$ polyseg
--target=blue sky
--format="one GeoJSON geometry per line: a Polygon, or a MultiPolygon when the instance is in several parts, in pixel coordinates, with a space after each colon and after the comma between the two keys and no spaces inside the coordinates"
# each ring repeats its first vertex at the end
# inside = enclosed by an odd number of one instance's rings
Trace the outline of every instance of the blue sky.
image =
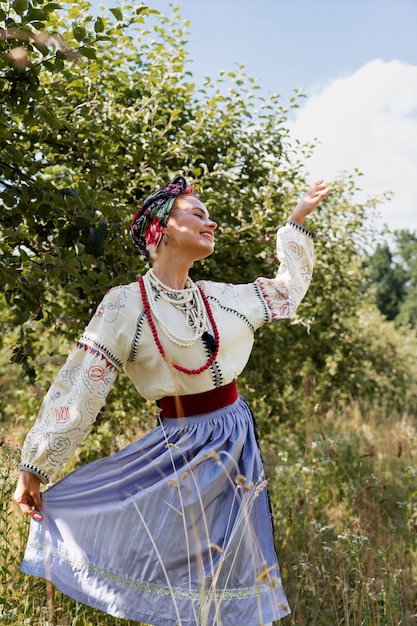
{"type": "MultiPolygon", "coordinates": [[[[192,62],[191,68],[196,78],[215,75],[221,70],[233,70],[236,64],[244,64],[251,76],[258,78],[267,92],[280,93],[285,99],[294,88],[304,88],[306,92],[330,80],[358,69],[368,61],[376,58],[388,61],[396,59],[412,63],[417,63],[417,0],[195,0],[178,0],[173,4],[180,7],[183,18],[192,22],[189,49],[192,62]]],[[[149,0],[148,5],[166,14],[170,14],[170,3],[166,0],[149,0]]]]}
{"type": "MultiPolygon", "coordinates": [[[[190,56],[189,68],[198,84],[207,76],[216,78],[221,70],[234,71],[238,65],[244,65],[248,75],[257,79],[264,93],[279,93],[284,107],[296,88],[307,94],[299,110],[289,119],[293,137],[306,141],[318,139],[318,147],[308,166],[312,178],[322,177],[330,181],[340,174],[358,169],[363,173],[360,182],[364,196],[375,196],[391,190],[393,199],[380,208],[382,219],[391,229],[404,228],[417,231],[417,0],[173,0],[148,0],[145,4],[169,16],[173,6],[178,6],[183,20],[191,21],[188,48],[190,56]]],[[[93,5],[115,6],[116,2],[94,0],[93,5]]]]}

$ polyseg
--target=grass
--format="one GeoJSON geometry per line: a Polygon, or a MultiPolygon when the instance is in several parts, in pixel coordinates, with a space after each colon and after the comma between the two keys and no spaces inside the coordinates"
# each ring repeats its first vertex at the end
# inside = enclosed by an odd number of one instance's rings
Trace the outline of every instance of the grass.
{"type": "MultiPolygon", "coordinates": [[[[417,624],[417,431],[409,415],[380,415],[353,405],[343,409],[325,406],[314,408],[301,424],[293,428],[283,425],[278,427],[266,458],[274,515],[276,542],[285,589],[293,615],[282,622],[291,626],[412,626],[417,624]]],[[[0,577],[0,624],[40,626],[119,626],[138,623],[112,617],[74,602],[44,582],[21,574],[19,568],[29,523],[10,502],[18,472],[19,446],[4,443],[0,449],[1,498],[0,539],[1,556],[0,577]]]]}
{"type": "Polygon", "coordinates": [[[293,610],[292,623],[302,625],[411,625],[417,623],[416,562],[416,532],[417,496],[415,478],[417,447],[417,433],[408,416],[392,418],[373,415],[371,411],[361,412],[354,406],[339,412],[314,413],[306,426],[295,432],[286,434],[278,452],[272,479],[276,517],[276,536],[286,590],[293,610]]]}

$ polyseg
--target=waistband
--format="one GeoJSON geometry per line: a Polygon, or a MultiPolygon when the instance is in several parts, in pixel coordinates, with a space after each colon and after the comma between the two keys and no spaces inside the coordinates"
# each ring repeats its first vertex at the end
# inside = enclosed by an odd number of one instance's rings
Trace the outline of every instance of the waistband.
{"type": "Polygon", "coordinates": [[[161,410],[162,417],[167,418],[190,417],[196,415],[212,412],[227,406],[235,402],[238,397],[236,382],[234,381],[224,386],[201,393],[182,396],[171,396],[162,398],[156,401],[157,405],[161,410]]]}

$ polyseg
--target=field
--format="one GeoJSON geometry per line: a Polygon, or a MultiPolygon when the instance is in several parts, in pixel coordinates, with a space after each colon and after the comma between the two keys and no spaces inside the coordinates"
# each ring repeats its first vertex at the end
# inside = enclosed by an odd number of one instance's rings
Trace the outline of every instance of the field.
{"type": "MultiPolygon", "coordinates": [[[[262,443],[273,505],[276,541],[284,585],[293,615],[282,622],[293,626],[411,626],[417,624],[417,562],[416,558],[417,514],[417,431],[410,415],[379,415],[353,404],[342,409],[335,406],[316,406],[299,426],[279,426],[271,441],[262,443]]],[[[121,625],[135,623],[111,617],[76,603],[42,581],[24,576],[18,571],[29,523],[11,501],[18,470],[19,452],[15,432],[1,446],[1,513],[0,526],[1,570],[0,623],[18,626],[72,626],[121,625]]]]}

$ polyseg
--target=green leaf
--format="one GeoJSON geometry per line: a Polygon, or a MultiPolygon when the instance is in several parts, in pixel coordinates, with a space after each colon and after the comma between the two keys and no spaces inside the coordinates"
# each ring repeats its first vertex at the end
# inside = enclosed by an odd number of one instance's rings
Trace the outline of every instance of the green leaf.
{"type": "Polygon", "coordinates": [[[12,5],[13,10],[18,14],[22,16],[25,11],[27,11],[29,5],[28,0],[13,0],[12,5]]]}
{"type": "Polygon", "coordinates": [[[73,32],[75,39],[79,42],[83,41],[86,36],[86,29],[82,26],[78,25],[74,25],[76,26],[73,26],[73,32]]]}
{"type": "Polygon", "coordinates": [[[61,4],[53,2],[50,2],[43,6],[44,11],[49,12],[47,13],[57,10],[62,10],[63,8],[63,6],[61,4]]]}
{"type": "Polygon", "coordinates": [[[141,6],[141,7],[136,8],[136,14],[139,15],[143,14],[150,15],[160,15],[160,13],[158,10],[149,8],[150,7],[145,6],[141,6]]]}
{"type": "Polygon", "coordinates": [[[90,59],[96,59],[97,57],[96,52],[93,48],[85,47],[80,47],[82,48],[78,48],[78,52],[82,55],[90,59]]]}
{"type": "Polygon", "coordinates": [[[43,21],[49,18],[48,17],[46,13],[41,9],[36,9],[32,7],[30,7],[27,14],[27,20],[31,22],[42,21],[43,21]]]}
{"type": "Polygon", "coordinates": [[[123,14],[120,8],[110,8],[109,10],[113,15],[117,21],[121,22],[123,19],[123,14]]]}
{"type": "Polygon", "coordinates": [[[100,33],[104,31],[105,29],[105,24],[103,18],[99,16],[96,20],[94,24],[94,29],[96,33],[100,33]]]}

